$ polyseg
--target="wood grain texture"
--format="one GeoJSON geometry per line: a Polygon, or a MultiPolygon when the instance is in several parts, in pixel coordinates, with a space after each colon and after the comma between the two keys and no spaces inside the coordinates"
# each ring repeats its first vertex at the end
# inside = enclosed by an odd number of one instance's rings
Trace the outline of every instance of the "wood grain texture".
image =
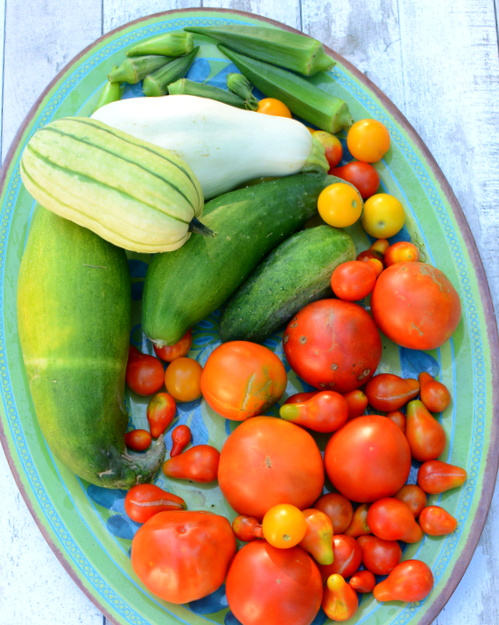
{"type": "MultiPolygon", "coordinates": [[[[497,131],[499,124],[499,72],[497,23],[498,5],[492,0],[347,0],[227,0],[200,2],[145,0],[74,0],[69,4],[51,0],[30,3],[29,9],[17,0],[1,0],[0,5],[0,34],[5,61],[0,66],[2,153],[4,157],[22,120],[47,84],[69,60],[100,35],[134,19],[164,10],[201,6],[239,10],[262,15],[314,35],[352,63],[391,99],[426,143],[460,201],[481,255],[495,306],[499,312],[499,211],[497,207],[499,188],[497,131]]],[[[2,625],[103,625],[106,620],[70,578],[44,540],[19,493],[0,450],[0,601],[2,625]]],[[[435,621],[435,625],[497,625],[499,621],[499,543],[496,529],[499,523],[499,495],[497,491],[490,508],[487,523],[473,558],[455,593],[435,621]]]]}

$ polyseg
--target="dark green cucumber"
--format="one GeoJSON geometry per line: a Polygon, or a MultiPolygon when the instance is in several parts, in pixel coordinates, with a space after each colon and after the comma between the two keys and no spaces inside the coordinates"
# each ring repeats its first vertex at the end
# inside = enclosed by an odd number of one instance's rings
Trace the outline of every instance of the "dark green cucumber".
{"type": "Polygon", "coordinates": [[[205,237],[195,234],[178,250],[153,256],[145,280],[142,307],[142,327],[147,336],[158,345],[173,345],[194,325],[221,306],[271,249],[302,227],[304,223],[317,213],[317,198],[323,188],[337,179],[328,175],[307,173],[263,182],[217,196],[205,205],[203,223],[217,234],[213,237],[205,237]]]}
{"type": "Polygon", "coordinates": [[[332,297],[330,278],[334,269],[341,263],[355,258],[355,246],[351,236],[344,231],[325,225],[320,225],[296,233],[275,248],[257,267],[231,297],[224,308],[220,320],[219,333],[222,341],[239,340],[262,342],[272,333],[278,330],[292,318],[295,313],[308,303],[327,296],[332,297]]]}
{"type": "Polygon", "coordinates": [[[91,483],[110,488],[128,488],[137,483],[151,480],[165,458],[165,444],[161,437],[146,453],[132,453],[125,446],[124,437],[129,420],[124,405],[125,374],[127,362],[131,321],[131,290],[126,251],[105,241],[91,231],[38,206],[21,263],[18,284],[18,324],[21,347],[34,408],[43,436],[54,455],[75,474],[91,483]]]}

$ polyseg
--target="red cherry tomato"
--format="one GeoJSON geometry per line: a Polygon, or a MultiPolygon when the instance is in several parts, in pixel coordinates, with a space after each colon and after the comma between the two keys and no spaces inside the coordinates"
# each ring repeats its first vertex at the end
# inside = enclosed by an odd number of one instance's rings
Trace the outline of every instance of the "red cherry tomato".
{"type": "Polygon", "coordinates": [[[339,493],[326,493],[320,497],[312,506],[316,509],[322,511],[329,517],[332,523],[334,533],[339,534],[343,534],[350,525],[353,517],[353,506],[350,500],[339,493]]]}
{"type": "Polygon", "coordinates": [[[398,601],[411,602],[420,601],[426,597],[431,591],[434,584],[434,580],[432,572],[428,565],[421,561],[412,559],[404,561],[398,564],[386,578],[374,587],[373,592],[375,599],[380,602],[391,601],[398,601]]]}
{"type": "Polygon", "coordinates": [[[159,346],[155,344],[153,346],[156,355],[162,360],[166,362],[171,362],[177,358],[187,356],[192,344],[192,330],[188,330],[180,340],[176,344],[169,346],[159,346]]]}
{"type": "Polygon", "coordinates": [[[416,519],[427,504],[427,495],[418,484],[406,484],[393,496],[398,499],[399,499],[408,505],[412,512],[416,519]]]}
{"type": "Polygon", "coordinates": [[[424,533],[433,536],[440,536],[452,533],[457,528],[457,519],[440,506],[433,505],[424,507],[419,517],[419,523],[424,533]]]}
{"type": "Polygon", "coordinates": [[[125,443],[127,447],[135,451],[143,451],[147,449],[150,445],[152,441],[152,437],[149,431],[142,429],[135,429],[130,431],[126,432],[125,437],[125,443]]]}
{"type": "Polygon", "coordinates": [[[148,354],[141,353],[135,346],[131,345],[129,349],[129,354],[126,372],[126,383],[131,390],[141,396],[148,396],[157,392],[162,388],[164,381],[164,371],[163,366],[157,358],[148,354]]]}
{"type": "Polygon", "coordinates": [[[238,540],[245,542],[249,542],[257,538],[263,538],[262,526],[260,521],[255,518],[244,515],[237,515],[232,522],[232,527],[234,534],[238,540]]]}
{"type": "Polygon", "coordinates": [[[343,534],[335,534],[333,537],[333,545],[334,561],[329,565],[320,565],[320,570],[324,582],[331,574],[339,574],[346,578],[350,577],[361,565],[362,557],[362,550],[356,538],[343,534]]]}
{"type": "Polygon", "coordinates": [[[333,292],[340,299],[347,301],[358,301],[368,296],[374,287],[377,277],[375,269],[370,263],[357,260],[352,260],[340,264],[333,270],[330,281],[333,292]]]}
{"type": "Polygon", "coordinates": [[[355,508],[352,519],[351,523],[345,531],[346,535],[356,538],[360,536],[370,534],[371,531],[367,523],[367,515],[370,503],[363,503],[355,508]]]}
{"type": "Polygon", "coordinates": [[[421,372],[418,377],[420,384],[420,398],[421,400],[429,411],[435,413],[442,412],[451,404],[451,394],[447,387],[441,382],[437,380],[427,372],[421,372]]]}
{"type": "Polygon", "coordinates": [[[345,393],[343,395],[348,405],[348,420],[365,414],[368,405],[368,401],[367,397],[364,392],[360,389],[356,389],[345,393]]]}
{"type": "Polygon", "coordinates": [[[174,419],[176,412],[176,401],[170,394],[163,392],[154,395],[150,400],[146,410],[146,415],[148,422],[150,431],[153,438],[157,438],[163,434],[174,419]]]}
{"type": "Polygon", "coordinates": [[[317,432],[328,433],[335,431],[341,427],[346,421],[348,417],[348,405],[343,395],[334,391],[320,391],[302,403],[292,402],[283,404],[279,411],[280,417],[286,420],[310,429],[317,432]]]}
{"type": "Polygon", "coordinates": [[[358,593],[370,593],[373,589],[376,584],[376,578],[374,574],[370,571],[366,569],[361,569],[356,572],[352,575],[348,581],[349,585],[358,593]]]}
{"type": "Polygon", "coordinates": [[[406,410],[406,428],[405,433],[411,449],[412,458],[420,462],[437,459],[443,452],[445,448],[447,439],[446,433],[443,427],[440,423],[428,410],[421,400],[413,400],[408,403],[406,410]]]}
{"type": "Polygon", "coordinates": [[[185,501],[180,497],[172,493],[170,493],[153,484],[140,484],[133,487],[127,492],[124,502],[124,508],[127,515],[134,521],[138,523],[143,523],[156,514],[165,510],[183,510],[187,507],[185,501]]]}
{"type": "Polygon", "coordinates": [[[343,147],[341,141],[334,135],[326,131],[320,130],[314,130],[311,134],[321,143],[325,150],[325,155],[331,169],[336,167],[342,159],[343,151],[343,147]]]}
{"type": "Polygon", "coordinates": [[[410,543],[418,542],[423,536],[421,528],[417,523],[411,510],[407,504],[401,500],[394,497],[386,497],[377,500],[371,504],[368,511],[367,518],[367,523],[373,534],[381,539],[391,541],[397,541],[399,540],[410,543]]]}
{"type": "Polygon", "coordinates": [[[220,453],[215,447],[205,444],[200,444],[192,447],[173,457],[171,457],[165,461],[162,468],[163,472],[167,477],[188,480],[201,483],[209,483],[217,480],[217,475],[220,453]]]}
{"type": "Polygon", "coordinates": [[[311,555],[317,563],[326,565],[332,563],[334,559],[333,546],[333,525],[329,516],[323,511],[314,508],[310,508],[303,511],[306,523],[306,531],[304,536],[299,545],[311,555]]]}
{"type": "Polygon", "coordinates": [[[396,263],[405,262],[412,262],[420,260],[420,252],[418,247],[409,241],[399,241],[389,246],[384,253],[384,262],[386,266],[390,266],[396,263]]]}
{"type": "Polygon", "coordinates": [[[368,403],[374,410],[381,411],[394,411],[399,409],[419,394],[419,384],[418,380],[411,378],[403,378],[395,374],[389,373],[381,373],[371,378],[366,385],[364,391],[368,399],[368,403]]]}
{"type": "Polygon", "coordinates": [[[172,446],[170,453],[170,457],[174,457],[182,453],[186,446],[189,445],[192,439],[192,434],[188,425],[180,424],[173,429],[171,434],[172,446]]]}
{"type": "Polygon", "coordinates": [[[333,168],[329,173],[342,179],[354,185],[360,193],[362,198],[366,199],[377,192],[380,182],[380,177],[376,169],[370,163],[359,161],[352,161],[342,166],[333,168]]]}
{"type": "Polygon", "coordinates": [[[402,556],[402,549],[399,542],[395,540],[385,540],[373,535],[366,535],[356,538],[362,550],[362,562],[365,568],[375,575],[388,575],[400,561],[402,556]]]}
{"type": "Polygon", "coordinates": [[[438,460],[430,460],[423,463],[418,470],[417,479],[418,484],[427,494],[439,494],[451,489],[456,488],[464,484],[467,478],[467,473],[465,469],[455,465],[438,460]]]}

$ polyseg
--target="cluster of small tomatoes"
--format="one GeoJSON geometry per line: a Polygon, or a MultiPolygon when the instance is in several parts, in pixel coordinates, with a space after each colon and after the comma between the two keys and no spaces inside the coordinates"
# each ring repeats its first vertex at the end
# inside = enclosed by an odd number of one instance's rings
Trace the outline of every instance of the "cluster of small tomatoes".
{"type": "Polygon", "coordinates": [[[364,226],[376,241],[354,260],[340,264],[331,275],[332,297],[313,302],[300,309],[284,329],[282,347],[291,372],[314,390],[288,396],[279,407],[290,379],[282,359],[266,346],[248,341],[229,341],[214,348],[203,367],[189,355],[193,337],[190,330],[176,346],[154,347],[155,355],[143,354],[131,346],[126,378],[130,390],[151,398],[147,407],[148,429],[127,432],[127,446],[139,451],[147,449],[154,438],[164,435],[176,417],[176,403],[202,399],[216,415],[237,423],[220,448],[205,444],[194,444],[188,426],[173,427],[170,456],[163,464],[163,473],[170,478],[217,485],[236,516],[231,520],[213,512],[188,510],[185,500],[152,484],[135,485],[125,496],[125,510],[131,519],[141,524],[131,544],[132,569],[152,594],[172,603],[187,603],[206,596],[224,585],[229,608],[242,625],[310,625],[321,609],[331,621],[346,621],[356,613],[362,593],[372,593],[377,601],[420,601],[434,587],[431,569],[421,560],[403,558],[404,545],[419,542],[425,535],[440,536],[456,531],[457,520],[441,506],[429,502],[429,497],[461,486],[467,479],[466,470],[443,461],[447,440],[442,417],[451,402],[448,387],[424,370],[415,379],[377,371],[383,352],[381,332],[398,345],[413,349],[430,350],[441,346],[457,329],[461,312],[459,296],[443,272],[421,261],[418,248],[407,241],[389,244],[388,238],[404,225],[395,198],[381,198],[368,219],[366,210],[380,183],[373,165],[387,151],[386,130],[373,120],[365,120],[347,133],[348,149],[357,160],[336,169],[341,158],[333,135],[323,134],[321,139],[336,149],[330,172],[353,183],[326,188],[321,215],[326,222],[341,228],[330,208],[344,201],[342,215],[368,220],[364,226]],[[269,407],[278,406],[279,416],[266,416],[269,407]],[[408,483],[413,466],[417,467],[415,483],[408,483]],[[363,212],[352,216],[366,197],[363,212]],[[369,297],[370,311],[359,301],[369,297]],[[362,185],[360,175],[372,183],[362,185]],[[336,196],[338,186],[345,198],[336,196]]]}

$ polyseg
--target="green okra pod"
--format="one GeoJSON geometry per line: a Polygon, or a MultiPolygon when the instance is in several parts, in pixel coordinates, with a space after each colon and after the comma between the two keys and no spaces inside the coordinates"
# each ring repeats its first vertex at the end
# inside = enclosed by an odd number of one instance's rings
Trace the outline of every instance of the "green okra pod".
{"type": "Polygon", "coordinates": [[[125,82],[129,84],[136,84],[142,80],[148,75],[155,71],[173,59],[163,55],[144,55],[125,59],[120,66],[112,70],[108,76],[109,82],[125,82]]]}
{"type": "Polygon", "coordinates": [[[157,70],[145,77],[143,81],[143,90],[145,95],[150,97],[166,95],[168,92],[168,85],[176,81],[185,76],[191,66],[200,47],[196,47],[188,54],[171,60],[157,70]]]}
{"type": "Polygon", "coordinates": [[[174,31],[161,34],[147,39],[137,44],[127,51],[127,56],[132,57],[144,55],[163,55],[173,57],[182,56],[191,52],[194,46],[192,34],[182,30],[183,31],[174,31]]]}
{"type": "Polygon", "coordinates": [[[169,95],[189,95],[213,99],[238,108],[245,108],[245,101],[237,95],[219,87],[214,86],[204,83],[198,83],[187,78],[183,78],[167,86],[169,95]]]}
{"type": "Polygon", "coordinates": [[[236,72],[227,74],[226,81],[228,89],[235,94],[244,100],[245,106],[248,110],[256,111],[258,107],[258,101],[252,92],[253,87],[246,77],[241,74],[236,72]]]}
{"type": "Polygon", "coordinates": [[[191,26],[185,27],[186,31],[211,37],[225,46],[238,52],[252,57],[311,77],[320,71],[326,71],[335,65],[335,60],[325,50],[321,42],[302,33],[286,31],[281,29],[241,24],[228,24],[220,26],[197,27],[191,26]]]}
{"type": "Polygon", "coordinates": [[[351,126],[353,119],[346,102],[322,90],[306,78],[283,68],[237,53],[220,44],[219,49],[232,61],[243,75],[258,89],[267,97],[273,97],[278,99],[288,106],[292,113],[301,119],[333,134],[351,126]]]}
{"type": "Polygon", "coordinates": [[[111,82],[107,80],[99,95],[97,103],[94,110],[96,110],[109,103],[120,100],[122,96],[123,88],[122,84],[117,82],[111,82]]]}

